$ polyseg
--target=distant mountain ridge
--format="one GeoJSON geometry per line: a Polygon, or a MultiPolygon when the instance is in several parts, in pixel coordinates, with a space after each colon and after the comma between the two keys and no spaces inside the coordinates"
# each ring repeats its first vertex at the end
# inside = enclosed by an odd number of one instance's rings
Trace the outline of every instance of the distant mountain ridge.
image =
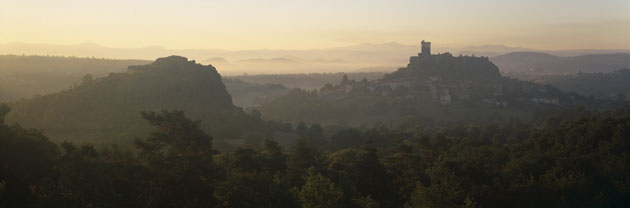
{"type": "MultiPolygon", "coordinates": [[[[406,44],[394,42],[386,42],[384,43],[367,43],[338,47],[319,49],[291,50],[273,49],[235,50],[205,49],[170,49],[158,46],[154,46],[134,48],[113,48],[91,43],[72,45],[39,44],[17,43],[0,44],[0,54],[52,55],[117,58],[130,59],[128,58],[153,60],[157,57],[162,57],[172,54],[179,54],[193,59],[200,60],[205,64],[212,64],[220,69],[223,75],[274,73],[300,73],[323,72],[348,72],[367,67],[382,66],[395,66],[400,67],[406,65],[407,61],[406,57],[416,53],[419,44],[406,44]],[[295,57],[299,59],[288,58],[294,62],[276,62],[267,60],[281,57],[295,57]],[[238,60],[253,60],[246,62],[238,62],[238,60]],[[218,56],[222,59],[212,59],[218,56]]],[[[455,55],[469,55],[493,57],[516,51],[529,51],[546,53],[558,56],[573,56],[589,54],[616,53],[630,53],[629,49],[565,50],[541,50],[501,45],[486,45],[462,47],[438,47],[433,49],[435,53],[451,52],[455,55]]]]}
{"type": "Polygon", "coordinates": [[[502,72],[506,73],[525,74],[554,74],[575,73],[582,72],[586,73],[605,72],[611,72],[620,69],[630,67],[630,53],[600,54],[594,54],[566,57],[561,57],[539,52],[514,52],[491,58],[491,60],[498,65],[502,72]]]}

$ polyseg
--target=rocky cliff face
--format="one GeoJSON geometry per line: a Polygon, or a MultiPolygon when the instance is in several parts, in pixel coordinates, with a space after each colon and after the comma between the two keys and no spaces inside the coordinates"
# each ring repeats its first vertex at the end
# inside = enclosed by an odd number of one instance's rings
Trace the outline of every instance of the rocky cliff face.
{"type": "Polygon", "coordinates": [[[125,84],[137,91],[128,92],[131,94],[142,94],[147,93],[144,99],[137,101],[145,102],[149,99],[164,105],[159,107],[176,108],[183,109],[187,106],[202,106],[216,110],[229,110],[234,108],[230,94],[227,91],[222,81],[221,77],[213,66],[197,64],[195,61],[188,61],[187,58],[178,56],[169,56],[171,57],[159,58],[154,62],[148,65],[130,66],[126,75],[127,79],[120,80],[125,83],[113,83],[116,84],[125,84]]]}

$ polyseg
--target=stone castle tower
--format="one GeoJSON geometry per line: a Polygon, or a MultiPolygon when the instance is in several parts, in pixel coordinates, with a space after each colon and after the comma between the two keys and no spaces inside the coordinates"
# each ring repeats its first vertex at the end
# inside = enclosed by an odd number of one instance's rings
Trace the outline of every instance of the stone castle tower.
{"type": "Polygon", "coordinates": [[[417,54],[419,55],[417,56],[411,56],[410,58],[410,62],[408,65],[408,67],[420,61],[420,59],[423,59],[430,58],[431,54],[431,42],[427,42],[423,40],[422,39],[421,46],[421,52],[417,54]]]}
{"type": "Polygon", "coordinates": [[[431,42],[426,42],[423,40],[422,39],[421,46],[421,54],[428,55],[432,54],[431,53],[431,42]]]}

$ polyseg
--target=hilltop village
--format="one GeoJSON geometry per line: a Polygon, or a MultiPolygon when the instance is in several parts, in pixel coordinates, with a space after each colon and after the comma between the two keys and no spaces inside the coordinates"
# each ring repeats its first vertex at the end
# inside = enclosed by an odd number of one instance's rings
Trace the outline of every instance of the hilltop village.
{"type": "Polygon", "coordinates": [[[369,95],[386,97],[403,97],[414,102],[436,103],[445,106],[478,104],[485,106],[505,108],[511,106],[545,105],[550,106],[565,106],[578,104],[580,98],[575,95],[568,95],[552,87],[508,78],[502,77],[497,66],[490,61],[488,57],[462,56],[454,57],[451,53],[431,54],[431,43],[422,41],[421,52],[416,56],[412,56],[408,65],[390,74],[381,79],[369,81],[365,79],[358,81],[349,79],[344,75],[340,83],[334,85],[328,84],[320,89],[319,94],[324,98],[330,100],[343,100],[355,95],[369,95]]]}

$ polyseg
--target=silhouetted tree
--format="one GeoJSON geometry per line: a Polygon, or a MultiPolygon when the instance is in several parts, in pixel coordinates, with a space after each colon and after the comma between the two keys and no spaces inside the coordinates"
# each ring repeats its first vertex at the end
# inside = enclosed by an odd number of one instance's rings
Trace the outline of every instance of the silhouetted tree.
{"type": "Polygon", "coordinates": [[[323,169],[324,158],[321,152],[309,142],[302,139],[297,141],[291,152],[287,161],[287,176],[293,185],[299,185],[304,184],[303,177],[306,173],[307,169],[312,167],[318,171],[322,171],[323,169]]]}
{"type": "Polygon", "coordinates": [[[344,193],[329,179],[319,173],[314,168],[310,168],[306,171],[306,175],[304,177],[305,184],[298,188],[294,189],[294,193],[300,202],[302,207],[307,208],[316,208],[339,207],[340,201],[344,193]]]}
{"type": "Polygon", "coordinates": [[[145,140],[136,139],[136,145],[139,150],[139,156],[142,162],[146,163],[153,174],[145,180],[147,189],[142,195],[146,200],[146,206],[169,206],[174,205],[188,207],[213,206],[218,203],[213,195],[216,182],[220,176],[219,168],[213,162],[212,138],[200,129],[198,121],[192,121],[185,117],[182,111],[163,111],[159,113],[151,112],[142,112],[143,118],[156,128],[145,140]]]}

